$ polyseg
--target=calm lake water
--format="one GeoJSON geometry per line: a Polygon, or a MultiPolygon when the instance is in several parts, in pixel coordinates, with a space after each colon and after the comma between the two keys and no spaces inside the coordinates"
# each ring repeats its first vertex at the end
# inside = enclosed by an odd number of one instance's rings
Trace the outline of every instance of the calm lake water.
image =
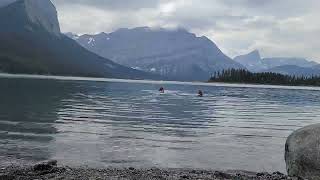
{"type": "Polygon", "coordinates": [[[0,82],[0,166],[6,166],[12,164],[26,164],[51,159],[55,159],[65,165],[73,166],[106,167],[110,166],[127,167],[202,168],[219,170],[236,169],[255,171],[280,171],[285,172],[284,153],[284,144],[287,136],[296,129],[311,124],[320,122],[320,91],[316,89],[307,90],[257,87],[236,87],[227,85],[207,86],[192,83],[182,84],[167,84],[162,82],[129,83],[125,81],[121,82],[106,82],[8,78],[1,77],[0,82]],[[200,88],[205,92],[205,97],[201,98],[197,97],[196,93],[200,88]],[[160,86],[164,86],[167,90],[165,94],[159,94],[158,90],[160,86]]]}

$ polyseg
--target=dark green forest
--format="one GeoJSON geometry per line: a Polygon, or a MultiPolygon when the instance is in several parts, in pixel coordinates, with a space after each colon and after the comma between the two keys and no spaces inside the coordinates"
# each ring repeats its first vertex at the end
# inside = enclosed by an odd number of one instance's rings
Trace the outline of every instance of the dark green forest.
{"type": "Polygon", "coordinates": [[[219,72],[215,72],[210,79],[209,82],[215,82],[236,83],[258,84],[278,85],[299,86],[320,86],[320,77],[318,76],[313,76],[309,77],[305,76],[296,76],[284,75],[282,74],[269,72],[255,73],[242,69],[229,69],[227,70],[223,70],[219,72]]]}

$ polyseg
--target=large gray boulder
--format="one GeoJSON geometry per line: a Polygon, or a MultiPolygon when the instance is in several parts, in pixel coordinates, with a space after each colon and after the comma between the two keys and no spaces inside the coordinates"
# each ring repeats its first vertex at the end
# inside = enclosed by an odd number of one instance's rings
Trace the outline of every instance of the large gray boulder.
{"type": "Polygon", "coordinates": [[[294,132],[288,137],[285,147],[285,160],[286,162],[288,175],[291,176],[299,177],[307,179],[320,179],[320,124],[316,124],[309,126],[305,127],[294,132]]]}

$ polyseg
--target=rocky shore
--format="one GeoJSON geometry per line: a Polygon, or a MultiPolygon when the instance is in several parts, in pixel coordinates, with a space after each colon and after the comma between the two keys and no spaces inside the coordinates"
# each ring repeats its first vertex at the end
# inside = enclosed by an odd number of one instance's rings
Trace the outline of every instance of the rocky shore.
{"type": "Polygon", "coordinates": [[[222,180],[226,179],[247,180],[245,179],[254,180],[265,180],[296,179],[294,178],[290,178],[280,172],[276,172],[271,174],[267,173],[256,173],[241,171],[229,171],[223,172],[219,171],[203,170],[177,169],[158,169],[154,168],[148,169],[122,168],[124,169],[115,168],[99,169],[80,168],[58,167],[56,161],[51,161],[46,163],[38,164],[34,166],[26,167],[8,167],[0,170],[0,180],[36,180],[34,179],[43,180],[181,180],[185,179],[196,180],[222,180]]]}

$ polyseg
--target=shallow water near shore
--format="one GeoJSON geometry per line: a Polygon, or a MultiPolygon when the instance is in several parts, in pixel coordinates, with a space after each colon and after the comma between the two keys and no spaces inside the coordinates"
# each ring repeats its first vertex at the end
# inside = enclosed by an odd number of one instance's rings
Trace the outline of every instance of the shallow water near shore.
{"type": "Polygon", "coordinates": [[[252,171],[278,171],[285,172],[284,153],[284,144],[288,135],[295,130],[301,127],[320,122],[320,92],[316,89],[286,88],[250,87],[233,86],[220,84],[216,86],[194,83],[181,83],[121,81],[114,80],[97,82],[91,79],[78,80],[64,79],[9,78],[1,77],[0,82],[0,166],[7,166],[11,164],[27,164],[50,159],[57,159],[61,164],[70,166],[109,167],[144,167],[212,169],[219,170],[238,169],[252,171]],[[195,95],[200,88],[204,91],[205,97],[200,98],[195,95]],[[166,88],[165,94],[159,94],[158,90],[160,85],[166,88]]]}

